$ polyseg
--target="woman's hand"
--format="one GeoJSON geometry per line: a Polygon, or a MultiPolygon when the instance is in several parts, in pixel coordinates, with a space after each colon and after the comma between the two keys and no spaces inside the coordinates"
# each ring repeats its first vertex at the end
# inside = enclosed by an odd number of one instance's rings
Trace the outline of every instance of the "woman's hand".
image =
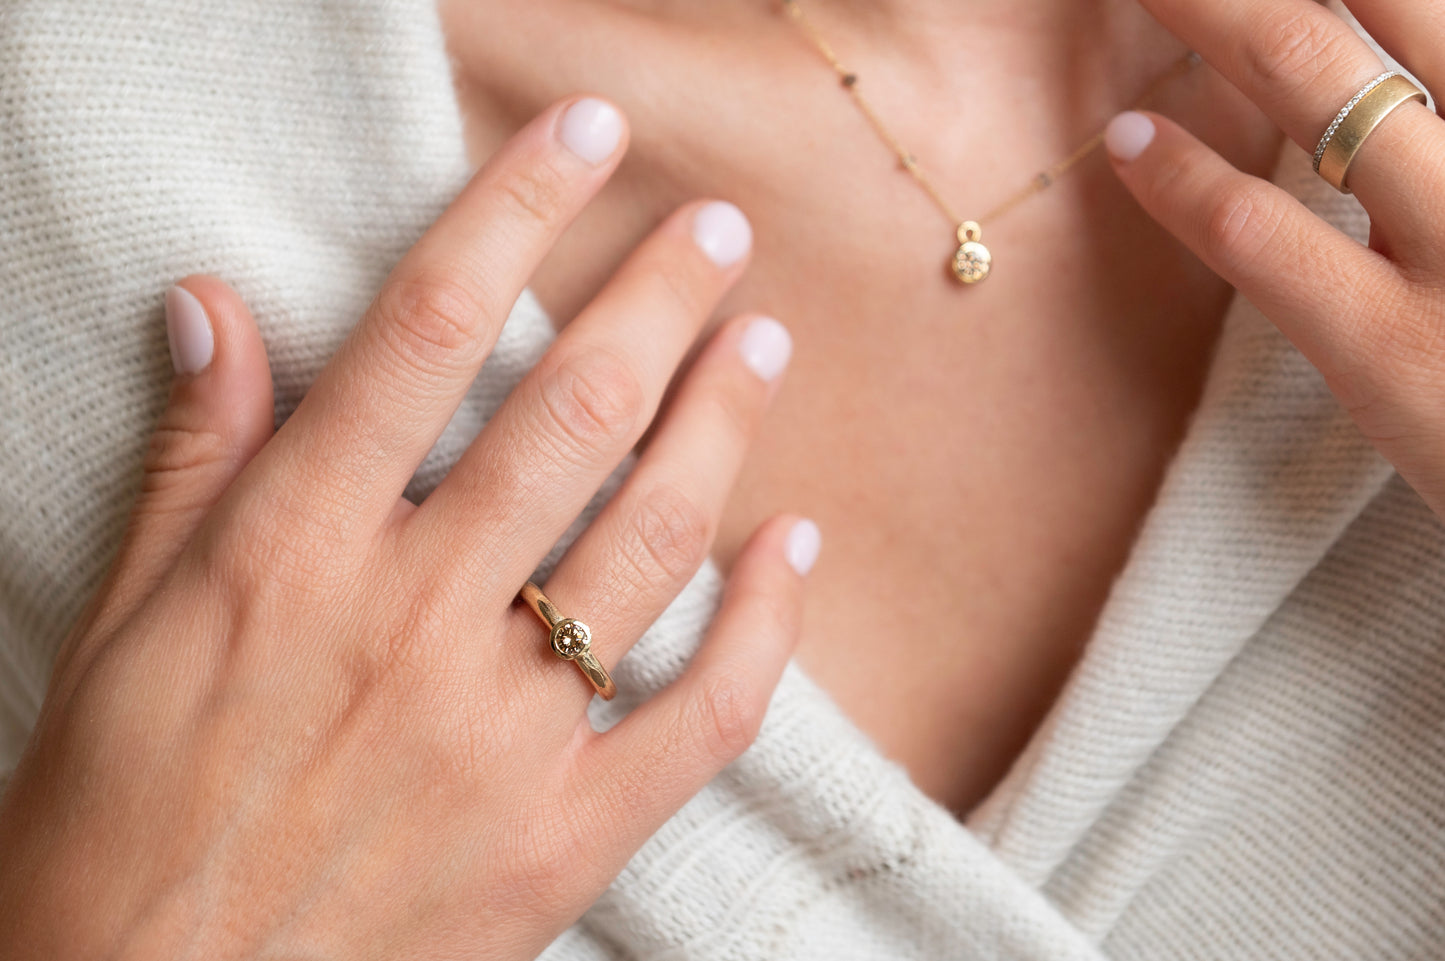
{"type": "MultiPolygon", "coordinates": [[[[1391,113],[1365,142],[1350,169],[1348,184],[1371,216],[1370,247],[1363,246],[1323,221],[1284,190],[1241,173],[1175,123],[1156,114],[1123,113],[1111,123],[1106,138],[1119,175],[1147,210],[1271,319],[1324,375],[1327,383],[1364,433],[1439,516],[1445,517],[1445,120],[1414,100],[1391,113]]],[[[1385,70],[1378,57],[1347,23],[1311,0],[1142,0],[1144,6],[1263,109],[1300,146],[1312,155],[1324,130],[1355,93],[1385,70]]],[[[1370,34],[1438,97],[1445,93],[1445,14],[1441,5],[1410,0],[1349,0],[1350,8],[1370,34]]]]}
{"type": "MultiPolygon", "coordinates": [[[[817,548],[815,527],[790,516],[764,523],[739,559],[710,635],[682,678],[600,735],[584,715],[593,692],[578,669],[549,653],[543,624],[513,597],[649,423],[678,363],[746,259],[751,233],[737,209],[722,203],[685,205],[645,240],[509,398],[435,492],[418,508],[400,494],[460,401],[534,267],[617,164],[626,130],[613,107],[586,99],[551,107],[501,149],[405,258],[293,415],[273,437],[271,391],[263,347],[244,307],[219,281],[196,276],[167,296],[172,349],[179,376],[148,456],[145,483],[117,564],[62,650],[38,726],[0,807],[0,939],[11,958],[532,958],[586,909],[655,829],[751,742],[796,636],[802,578],[817,548]]],[[[610,668],[687,582],[706,554],[724,498],[790,348],[777,322],[746,316],[724,325],[693,365],[626,484],[566,553],[546,588],[561,609],[592,624],[598,658],[610,668]]]]}

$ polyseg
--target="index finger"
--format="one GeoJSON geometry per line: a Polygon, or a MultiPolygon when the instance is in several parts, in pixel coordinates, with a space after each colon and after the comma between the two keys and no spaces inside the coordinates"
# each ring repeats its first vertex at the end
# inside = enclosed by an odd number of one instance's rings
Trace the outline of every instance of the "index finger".
{"type": "Polygon", "coordinates": [[[280,464],[279,481],[290,497],[319,497],[352,510],[347,520],[376,526],[393,510],[404,487],[449,420],[492,347],[507,316],[542,258],[615,168],[625,147],[626,125],[619,110],[596,97],[559,102],[528,123],[489,160],[390,274],[376,298],[258,461],[280,464]]]}

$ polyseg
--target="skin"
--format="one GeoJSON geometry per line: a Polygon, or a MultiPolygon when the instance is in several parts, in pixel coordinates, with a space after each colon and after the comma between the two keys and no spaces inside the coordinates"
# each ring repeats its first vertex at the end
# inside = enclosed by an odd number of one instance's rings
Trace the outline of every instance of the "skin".
{"type": "MultiPolygon", "coordinates": [[[[548,98],[584,84],[607,94],[629,111],[635,138],[623,166],[544,262],[532,288],[557,322],[565,324],[626,249],[676,202],[702,193],[730,198],[750,214],[758,243],[754,261],[721,310],[762,309],[789,325],[797,345],[789,378],[765,422],[722,518],[714,558],[727,570],[753,525],[776,510],[801,510],[820,521],[829,547],[811,578],[798,662],[924,791],[963,816],[997,783],[1048,710],[1084,644],[1194,406],[1231,288],[1137,206],[1099,151],[1044,192],[984,229],[996,270],[982,286],[962,290],[946,273],[953,229],[881,145],[822,60],[772,3],[711,4],[529,0],[523,4],[447,0],[443,4],[473,156],[483,158],[548,98]]],[[[985,14],[958,2],[811,4],[805,7],[898,135],[922,161],[954,205],[978,216],[1092,135],[1188,48],[1132,0],[993,5],[985,14]]],[[[1208,137],[1241,169],[1268,176],[1279,152],[1279,131],[1211,68],[1164,88],[1156,105],[1208,137]]]]}
{"type": "MultiPolygon", "coordinates": [[[[682,678],[604,735],[589,730],[584,688],[560,685],[512,593],[652,419],[670,373],[745,267],[713,268],[687,240],[691,203],[671,212],[582,310],[433,496],[416,508],[399,495],[492,344],[509,304],[620,158],[591,169],[560,152],[552,135],[562,103],[551,106],[503,147],[399,268],[290,420],[272,437],[264,351],[242,303],[214,278],[187,278],[215,326],[216,356],[200,374],[179,377],[147,462],[147,481],[117,565],[63,649],[35,735],[0,804],[0,942],[21,958],[533,957],[594,900],[651,831],[749,743],[800,627],[803,581],[783,558],[794,515],[769,518],[730,559],[730,589],[702,651],[682,678]]],[[[1349,182],[1375,223],[1369,247],[1358,244],[1156,111],[1148,114],[1157,135],[1138,155],[1113,158],[1111,175],[1186,249],[1257,304],[1318,368],[1363,431],[1437,514],[1445,515],[1445,407],[1440,396],[1445,360],[1445,123],[1423,105],[1406,104],[1363,147],[1349,182]]],[[[773,390],[740,363],[740,317],[725,323],[689,369],[627,486],[567,554],[548,588],[601,615],[610,666],[677,591],[737,509],[724,493],[773,390]],[[659,490],[683,494],[670,502],[693,523],[656,523],[659,490]],[[689,563],[659,563],[668,539],[690,546],[689,563]],[[592,575],[631,568],[639,574],[627,587],[592,575]]],[[[1343,100],[1380,71],[1373,53],[1345,25],[1306,0],[1144,0],[1144,8],[1203,55],[1296,143],[1308,148],[1343,100]]],[[[1435,90],[1445,83],[1442,16],[1405,0],[1361,0],[1357,12],[1386,48],[1435,90]]],[[[980,302],[996,365],[1061,338],[1099,365],[1109,356],[1103,331],[1017,315],[1000,322],[1004,300],[980,302]]],[[[1018,296],[1090,282],[1109,264],[1058,251],[1033,285],[987,287],[1018,296]]],[[[1059,318],[1110,320],[1107,299],[1053,304],[1059,318]]],[[[989,458],[1020,463],[1031,448],[1000,433],[989,458]]],[[[1048,380],[1044,366],[1008,368],[1052,393],[1083,388],[1048,380]]],[[[903,271],[904,255],[885,243],[866,253],[903,271]]],[[[995,394],[991,417],[1008,424],[1013,394],[995,394]]],[[[1185,357],[1164,349],[1132,356],[1139,364],[1185,357]]],[[[1068,476],[1092,491],[1094,473],[1076,465],[1068,476]]],[[[986,499],[985,469],[962,481],[986,499]]],[[[932,450],[894,439],[904,460],[932,450]]],[[[1055,538],[1019,554],[1065,550],[1055,538]]],[[[913,341],[904,337],[895,352],[908,365],[913,341]]],[[[829,286],[806,291],[837,308],[829,286]]],[[[1114,433],[1144,429],[1125,417],[1114,433]]],[[[1130,275],[1150,291],[1157,275],[1130,275]]]]}

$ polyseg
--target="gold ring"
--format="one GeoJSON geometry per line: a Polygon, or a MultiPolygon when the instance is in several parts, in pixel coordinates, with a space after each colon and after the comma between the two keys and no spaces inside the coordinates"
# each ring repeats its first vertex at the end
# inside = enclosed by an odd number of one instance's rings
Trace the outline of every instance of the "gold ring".
{"type": "Polygon", "coordinates": [[[527,581],[518,594],[549,628],[549,641],[552,652],[562,659],[575,662],[601,698],[609,700],[616,695],[616,687],[610,675],[590,650],[591,630],[586,624],[573,618],[565,617],[535,583],[527,581]]]}
{"type": "Polygon", "coordinates": [[[1314,155],[1314,171],[1342,193],[1352,193],[1346,182],[1350,167],[1363,143],[1387,116],[1410,99],[1428,104],[1427,94],[1407,78],[1392,70],[1385,72],[1365,86],[1344,106],[1321,138],[1314,155]]]}

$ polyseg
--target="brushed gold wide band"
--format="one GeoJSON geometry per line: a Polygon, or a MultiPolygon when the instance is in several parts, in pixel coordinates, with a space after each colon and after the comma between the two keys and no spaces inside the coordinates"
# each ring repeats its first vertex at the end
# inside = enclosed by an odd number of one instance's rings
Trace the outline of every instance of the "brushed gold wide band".
{"type": "Polygon", "coordinates": [[[563,616],[557,608],[534,582],[527,581],[518,595],[549,628],[549,643],[553,653],[560,658],[575,662],[598,695],[609,701],[616,695],[616,687],[608,672],[590,650],[591,629],[581,621],[563,616]]]}
{"type": "Polygon", "coordinates": [[[1352,193],[1347,183],[1350,167],[1366,139],[1398,107],[1411,100],[1428,103],[1427,94],[1406,77],[1392,71],[1382,75],[1355,95],[1340,112],[1325,133],[1316,151],[1314,167],[1317,173],[1342,193],[1352,193]]]}

